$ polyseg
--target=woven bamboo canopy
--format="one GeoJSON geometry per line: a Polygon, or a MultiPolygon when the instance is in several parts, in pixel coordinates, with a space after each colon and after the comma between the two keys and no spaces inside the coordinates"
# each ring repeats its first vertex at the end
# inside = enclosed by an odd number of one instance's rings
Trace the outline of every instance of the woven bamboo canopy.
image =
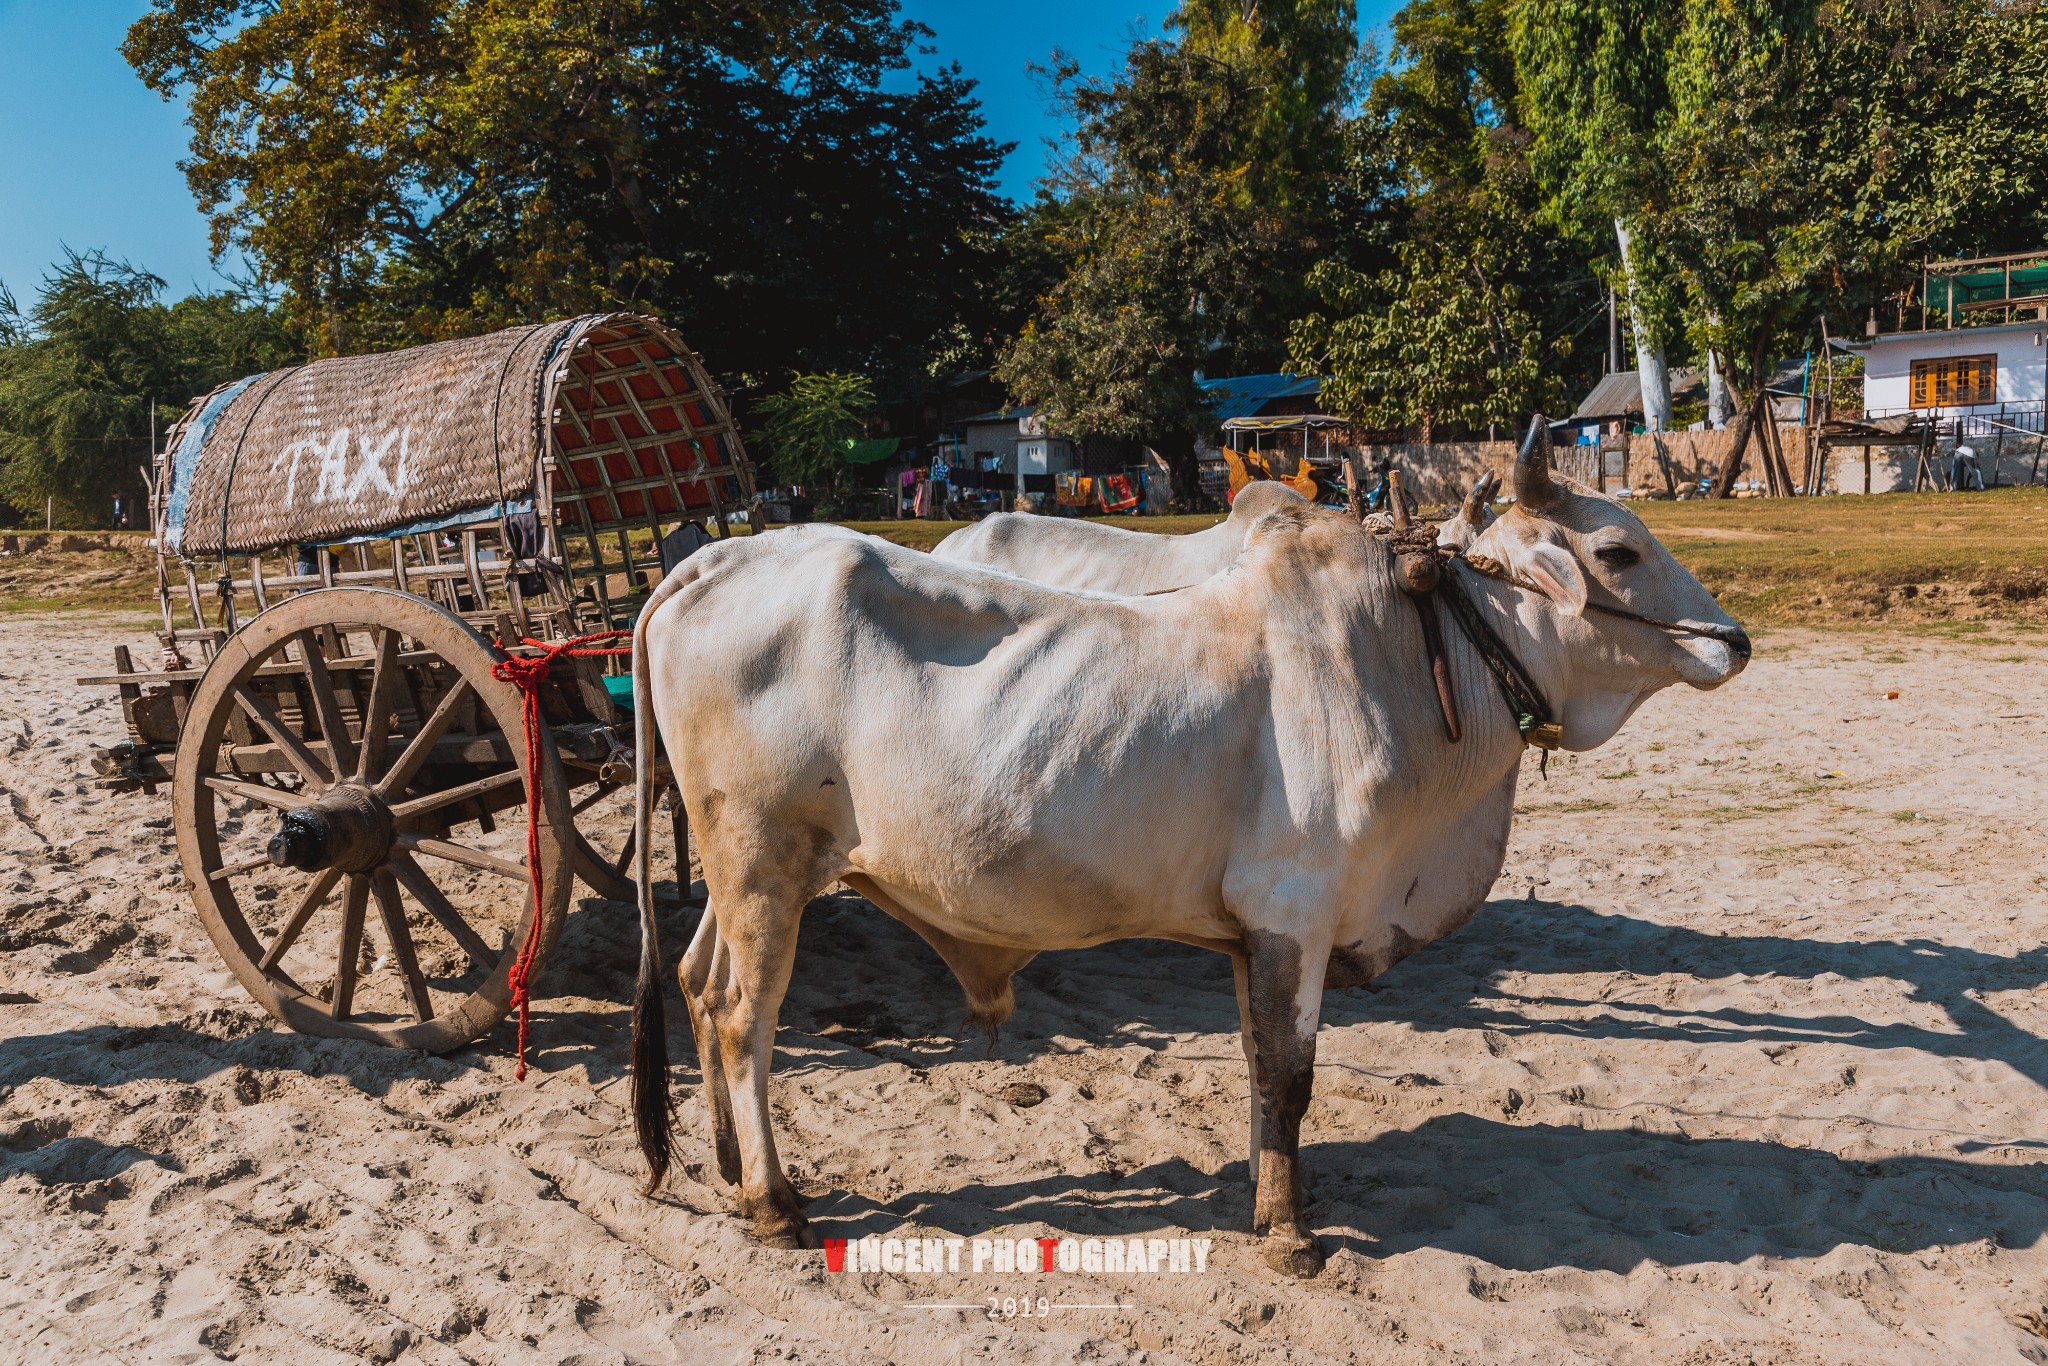
{"type": "Polygon", "coordinates": [[[325,544],[408,535],[538,510],[544,523],[586,532],[719,516],[752,495],[751,471],[720,391],[679,335],[657,319],[629,314],[587,316],[382,354],[324,360],[235,381],[198,401],[170,436],[159,474],[159,531],[165,551],[188,558],[248,554],[295,544],[325,544]]]}

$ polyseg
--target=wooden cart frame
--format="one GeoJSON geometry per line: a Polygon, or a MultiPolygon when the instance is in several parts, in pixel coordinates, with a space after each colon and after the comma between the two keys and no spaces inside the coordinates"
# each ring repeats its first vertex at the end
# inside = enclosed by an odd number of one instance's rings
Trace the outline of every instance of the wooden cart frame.
{"type": "MultiPolygon", "coordinates": [[[[561,658],[538,694],[540,753],[529,752],[521,691],[495,669],[513,650],[631,624],[648,589],[681,553],[731,532],[730,516],[755,493],[743,447],[717,386],[672,329],[639,315],[598,315],[375,357],[327,360],[242,381],[198,400],[156,458],[151,499],[164,667],[150,671],[117,649],[114,672],[79,681],[119,688],[128,739],[94,756],[104,786],[171,790],[179,856],[203,924],[237,980],[276,1018],[298,1031],[441,1051],[485,1035],[511,1007],[510,972],[531,938],[533,971],[555,942],[577,877],[602,896],[630,901],[630,727],[599,660],[561,658]]],[[[679,885],[690,880],[680,802],[672,800],[679,885]]]]}

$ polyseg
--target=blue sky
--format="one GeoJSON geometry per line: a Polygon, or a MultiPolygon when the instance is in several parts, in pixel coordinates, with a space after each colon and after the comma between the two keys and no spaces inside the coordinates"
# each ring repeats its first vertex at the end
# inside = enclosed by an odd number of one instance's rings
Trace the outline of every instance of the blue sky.
{"type": "MultiPolygon", "coordinates": [[[[127,26],[148,7],[145,0],[0,0],[0,143],[0,280],[26,305],[64,245],[83,251],[100,247],[166,278],[173,296],[224,284],[208,261],[206,227],[175,164],[186,148],[182,106],[162,101],[146,90],[116,51],[127,26]]],[[[1045,142],[1058,129],[1028,68],[1058,48],[1073,53],[1090,72],[1109,69],[1132,36],[1154,34],[1171,5],[1165,0],[1033,0],[1002,5],[985,0],[904,0],[903,12],[934,30],[935,61],[956,61],[978,82],[991,135],[1018,144],[1005,168],[1004,189],[1025,199],[1045,160],[1045,142]]],[[[1380,26],[1396,6],[1383,0],[1360,0],[1361,25],[1380,26]]]]}

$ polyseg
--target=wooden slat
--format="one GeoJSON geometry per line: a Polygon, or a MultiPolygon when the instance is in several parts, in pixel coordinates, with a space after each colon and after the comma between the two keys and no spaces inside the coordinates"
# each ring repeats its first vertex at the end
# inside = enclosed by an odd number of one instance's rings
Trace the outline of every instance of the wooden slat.
{"type": "Polygon", "coordinates": [[[292,810],[309,804],[304,794],[288,792],[258,784],[216,775],[206,775],[201,781],[207,787],[228,796],[257,803],[281,810],[292,810]]]}
{"type": "Polygon", "coordinates": [[[404,819],[449,805],[465,801],[511,784],[523,783],[524,777],[516,768],[504,772],[449,788],[439,790],[424,796],[393,805],[391,811],[394,818],[404,819]]]}
{"type": "Polygon", "coordinates": [[[323,787],[334,782],[334,775],[327,764],[314,757],[302,739],[285,725],[266,701],[245,685],[238,685],[232,691],[232,696],[263,729],[306,779],[323,787]]]}
{"type": "Polygon", "coordinates": [[[336,976],[329,1008],[331,1016],[338,1020],[346,1018],[352,1009],[354,991],[358,979],[360,947],[368,894],[368,878],[362,875],[350,875],[345,895],[343,922],[338,948],[336,976]]]}

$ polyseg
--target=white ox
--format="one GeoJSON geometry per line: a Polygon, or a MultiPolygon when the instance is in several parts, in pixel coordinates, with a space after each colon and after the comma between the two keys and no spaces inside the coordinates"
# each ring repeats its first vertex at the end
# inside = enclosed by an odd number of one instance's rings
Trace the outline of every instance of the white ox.
{"type": "Polygon", "coordinates": [[[1132,595],[1183,587],[1210,577],[1235,561],[1254,522],[1279,507],[1308,507],[1309,500],[1284,482],[1260,480],[1240,490],[1225,521],[1197,533],[1174,535],[1134,531],[1084,520],[1025,513],[997,513],[946,537],[932,553],[940,559],[995,566],[1041,584],[1132,595]]]}
{"type": "MultiPolygon", "coordinates": [[[[1446,741],[1415,611],[1401,597],[1389,551],[1343,513],[1296,504],[1260,517],[1232,569],[1179,592],[1124,599],[1050,588],[823,525],[716,543],[667,577],[638,623],[634,661],[639,754],[652,753],[657,719],[699,841],[710,901],[679,970],[710,1104],[719,1168],[764,1243],[799,1247],[812,1237],[775,1150],[767,1088],[773,1037],[807,899],[841,879],[924,937],[958,976],[973,1019],[992,1029],[1012,1010],[1011,976],[1041,951],[1149,936],[1210,948],[1232,958],[1252,1087],[1253,1222],[1277,1268],[1313,1275],[1323,1255],[1303,1217],[1297,1153],[1324,988],[1364,983],[1476,913],[1502,866],[1524,745],[1486,665],[1457,625],[1444,630],[1464,739],[1446,741]]],[[[1541,452],[1515,469],[1519,504],[1478,539],[1527,586],[1452,569],[1549,701],[1571,750],[1603,744],[1648,695],[1677,682],[1713,689],[1745,667],[1749,640],[1624,507],[1552,482],[1541,452]],[[1689,628],[1675,633],[1615,609],[1689,628]]],[[[635,1011],[634,1115],[654,1188],[670,1163],[669,1101],[647,851],[651,775],[642,764],[636,793],[643,944],[635,1011]]]]}
{"type": "MultiPolygon", "coordinates": [[[[946,537],[932,552],[937,558],[994,566],[1042,584],[1125,595],[1160,592],[1197,583],[1228,567],[1240,554],[1250,530],[1260,517],[1281,507],[1307,507],[1310,502],[1285,482],[1260,480],[1240,490],[1225,521],[1195,534],[1171,535],[1128,530],[1090,521],[1022,513],[998,513],[946,537]]],[[[1438,543],[1463,549],[1469,547],[1495,518],[1487,505],[1499,479],[1487,474],[1468,493],[1459,511],[1439,526],[1438,543]]]]}

